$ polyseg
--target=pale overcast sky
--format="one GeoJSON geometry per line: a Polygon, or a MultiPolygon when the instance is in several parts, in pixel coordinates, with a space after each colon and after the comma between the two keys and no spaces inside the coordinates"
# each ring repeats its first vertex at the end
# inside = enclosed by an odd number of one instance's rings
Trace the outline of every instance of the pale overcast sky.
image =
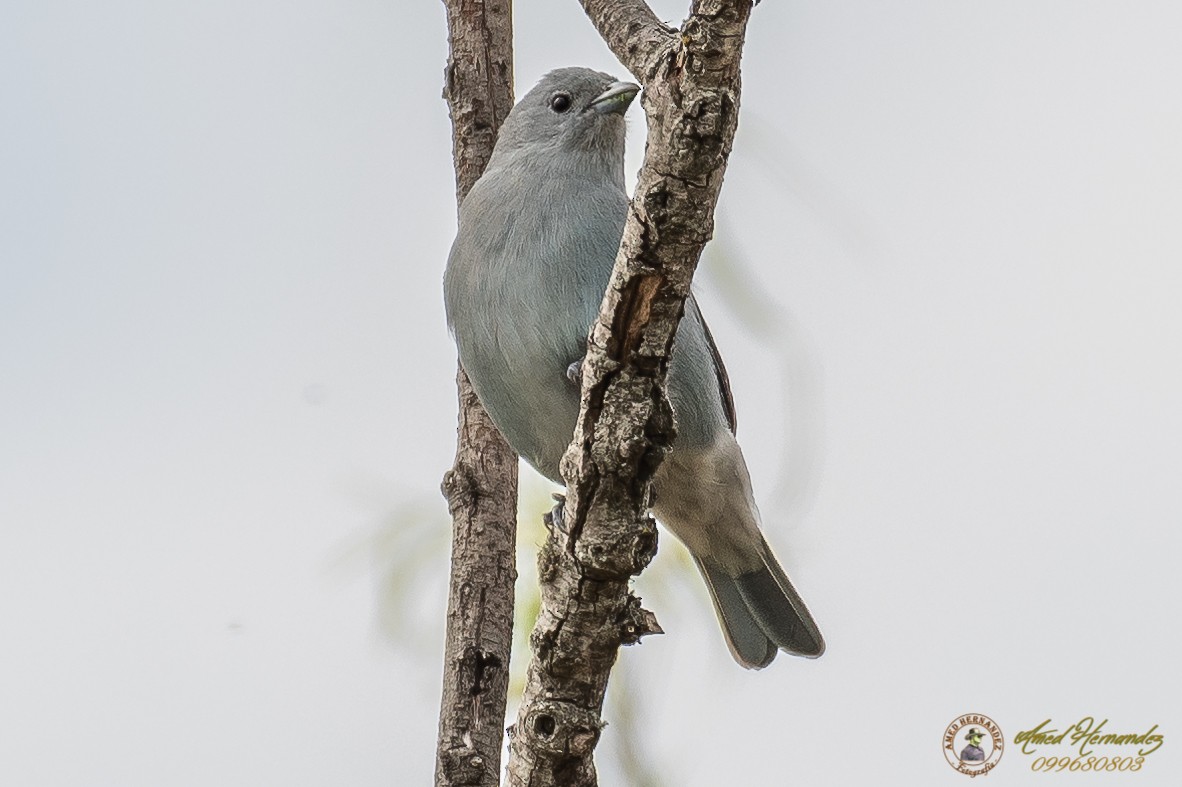
{"type": "MultiPolygon", "coordinates": [[[[427,784],[432,775],[445,593],[447,514],[437,488],[454,452],[454,351],[442,317],[441,276],[455,225],[448,117],[440,96],[447,43],[441,2],[12,2],[0,10],[0,783],[35,787],[427,784]]],[[[1131,733],[1157,725],[1167,738],[1138,781],[1163,785],[1176,773],[1182,690],[1177,669],[1182,457],[1182,6],[1166,2],[764,2],[755,9],[745,56],[742,122],[720,207],[718,236],[697,285],[733,380],[743,443],[770,538],[825,631],[830,650],[816,663],[786,657],[753,674],[731,663],[702,589],[669,537],[640,591],[668,632],[621,654],[643,754],[668,786],[963,783],[940,756],[942,730],[960,713],[987,713],[1011,736],[1050,717],[1063,727],[1089,714],[1131,733]]],[[[572,0],[516,2],[518,92],[552,67],[581,64],[626,76],[572,0]]],[[[1014,748],[991,775],[990,784],[1044,784],[1014,748]]],[[[626,784],[616,763],[625,724],[604,731],[604,784],[626,784]]],[[[644,123],[632,108],[628,174],[640,164],[644,123]]],[[[657,13],[676,24],[685,3],[661,0],[657,13]]],[[[1088,783],[1127,783],[1129,775],[1089,774],[1088,783]]]]}

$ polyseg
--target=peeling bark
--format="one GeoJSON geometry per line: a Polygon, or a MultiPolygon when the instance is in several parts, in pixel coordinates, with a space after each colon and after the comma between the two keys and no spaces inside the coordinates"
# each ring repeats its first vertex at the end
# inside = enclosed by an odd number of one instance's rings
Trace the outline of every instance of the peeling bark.
{"type": "Polygon", "coordinates": [[[604,723],[600,715],[607,682],[620,646],[661,630],[654,617],[628,590],[630,579],[645,568],[656,551],[657,529],[647,513],[651,480],[673,437],[673,418],[664,388],[670,349],[702,248],[713,232],[713,214],[737,124],[740,89],[740,58],[751,0],[694,0],[689,17],[678,31],[663,25],[641,0],[582,0],[585,10],[611,49],[643,85],[642,103],[649,121],[646,153],[608,289],[590,336],[588,354],[583,363],[581,410],[574,438],[561,463],[567,494],[548,519],[550,533],[539,557],[543,605],[530,641],[533,652],[520,712],[511,731],[509,783],[515,787],[588,787],[597,783],[592,754],[604,723]]]}
{"type": "MultiPolygon", "coordinates": [[[[462,368],[457,373],[459,408],[456,458],[442,485],[453,521],[448,610],[435,782],[438,787],[496,787],[499,781],[513,620],[518,459],[480,404],[462,368]]],[[[458,205],[479,177],[491,155],[497,132],[512,106],[512,36],[510,0],[446,0],[450,51],[444,91],[453,125],[453,151],[458,205]]]]}

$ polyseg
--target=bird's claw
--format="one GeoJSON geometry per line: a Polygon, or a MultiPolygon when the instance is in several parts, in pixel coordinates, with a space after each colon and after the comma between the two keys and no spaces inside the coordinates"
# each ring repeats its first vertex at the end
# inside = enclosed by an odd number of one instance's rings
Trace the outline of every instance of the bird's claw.
{"type": "Polygon", "coordinates": [[[566,378],[577,386],[581,386],[582,374],[582,360],[580,359],[570,364],[566,370],[566,378]]]}

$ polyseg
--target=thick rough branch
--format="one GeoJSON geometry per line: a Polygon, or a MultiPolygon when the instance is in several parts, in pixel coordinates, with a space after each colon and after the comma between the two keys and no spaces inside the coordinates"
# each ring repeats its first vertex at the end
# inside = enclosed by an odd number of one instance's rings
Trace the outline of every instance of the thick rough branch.
{"type": "MultiPolygon", "coordinates": [[[[458,372],[459,418],[456,460],[442,483],[453,519],[452,555],[435,785],[439,787],[497,787],[499,780],[513,619],[518,458],[498,432],[478,400],[462,368],[458,372]]],[[[458,205],[480,176],[492,152],[497,130],[512,106],[512,32],[509,0],[446,0],[450,50],[444,89],[453,125],[453,151],[458,205]]]]}
{"type": "Polygon", "coordinates": [[[656,528],[647,513],[650,482],[673,437],[673,418],[664,388],[669,355],[696,264],[713,228],[713,215],[737,123],[740,89],[740,58],[751,0],[698,0],[679,32],[667,29],[637,0],[582,0],[585,9],[609,45],[641,82],[648,125],[647,148],[613,273],[583,361],[581,410],[574,437],[561,465],[568,493],[551,518],[551,534],[541,554],[542,610],[530,641],[534,651],[521,708],[511,739],[510,784],[516,787],[584,786],[597,784],[592,751],[599,738],[601,703],[619,647],[661,629],[628,589],[629,580],[646,566],[656,550],[656,528]]]}
{"type": "Polygon", "coordinates": [[[644,82],[663,54],[676,48],[678,40],[677,31],[662,23],[643,0],[580,0],[588,16],[618,59],[634,74],[644,82]]]}

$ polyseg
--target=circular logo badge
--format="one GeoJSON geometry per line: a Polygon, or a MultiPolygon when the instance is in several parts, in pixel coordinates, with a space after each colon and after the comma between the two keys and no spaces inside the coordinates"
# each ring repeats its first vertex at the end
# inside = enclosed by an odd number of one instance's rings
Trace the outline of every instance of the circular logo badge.
{"type": "Polygon", "coordinates": [[[996,766],[1002,755],[1004,747],[1004,740],[1001,730],[993,720],[981,714],[970,713],[958,717],[944,730],[943,741],[944,755],[951,766],[959,772],[973,777],[987,773],[996,766]]]}

